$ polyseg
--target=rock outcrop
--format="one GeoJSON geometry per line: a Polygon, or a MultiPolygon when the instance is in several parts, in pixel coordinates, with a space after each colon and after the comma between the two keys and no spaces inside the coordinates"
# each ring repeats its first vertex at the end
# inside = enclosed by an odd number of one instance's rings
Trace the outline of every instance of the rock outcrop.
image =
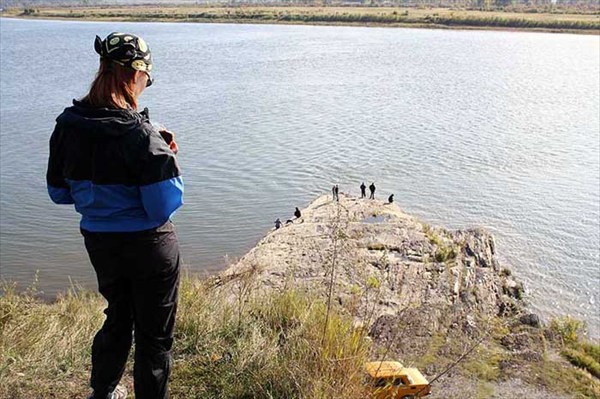
{"type": "Polygon", "coordinates": [[[500,315],[513,315],[522,311],[523,286],[513,279],[509,270],[501,268],[495,256],[495,242],[490,234],[481,229],[449,231],[443,228],[430,226],[403,212],[398,205],[341,195],[339,203],[328,196],[320,196],[302,211],[302,217],[268,233],[253,249],[219,276],[217,284],[238,284],[241,276],[252,274],[260,289],[285,289],[289,287],[315,289],[328,296],[330,287],[333,299],[353,314],[358,322],[368,323],[375,336],[383,336],[398,315],[409,322],[413,335],[428,336],[450,328],[460,328],[467,332],[477,327],[479,320],[500,315]]]}
{"type": "Polygon", "coordinates": [[[431,399],[525,397],[535,399],[570,398],[574,378],[581,378],[579,389],[587,383],[592,384],[581,392],[600,392],[592,376],[580,376],[559,354],[560,344],[544,335],[549,331],[536,315],[528,312],[523,299],[523,286],[512,275],[510,269],[501,266],[496,257],[494,237],[482,229],[452,230],[431,226],[403,212],[398,205],[340,195],[340,202],[333,201],[330,196],[320,196],[302,211],[302,217],[268,233],[252,250],[214,279],[212,283],[238,300],[246,293],[260,294],[262,290],[304,289],[322,297],[329,303],[352,316],[357,329],[361,329],[372,341],[372,358],[383,360],[395,359],[419,368],[435,384],[431,399]],[[456,359],[463,359],[461,366],[454,367],[456,359]]]}

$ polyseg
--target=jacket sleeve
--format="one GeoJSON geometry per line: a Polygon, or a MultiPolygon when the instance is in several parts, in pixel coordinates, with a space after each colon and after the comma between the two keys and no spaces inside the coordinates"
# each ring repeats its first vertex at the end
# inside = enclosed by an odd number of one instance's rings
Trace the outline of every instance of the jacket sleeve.
{"type": "Polygon", "coordinates": [[[73,204],[74,202],[70,192],[70,188],[63,176],[62,169],[62,160],[60,152],[60,131],[58,127],[56,127],[50,139],[49,157],[46,178],[48,194],[53,202],[57,204],[73,204]]]}
{"type": "Polygon", "coordinates": [[[183,197],[184,189],[183,182],[175,155],[164,141],[158,132],[152,131],[148,136],[148,145],[147,150],[141,159],[143,164],[142,171],[140,189],[143,206],[150,219],[161,222],[165,222],[172,217],[176,210],[183,205],[183,197]]]}

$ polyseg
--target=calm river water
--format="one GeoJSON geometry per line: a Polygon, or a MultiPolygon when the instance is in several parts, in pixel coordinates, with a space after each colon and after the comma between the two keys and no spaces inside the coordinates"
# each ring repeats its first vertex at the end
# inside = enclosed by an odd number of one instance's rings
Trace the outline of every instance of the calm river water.
{"type": "Polygon", "coordinates": [[[541,33],[336,27],[159,23],[110,23],[0,20],[0,193],[0,277],[28,285],[39,270],[39,286],[48,296],[66,288],[71,280],[95,288],[94,276],[78,231],[78,217],[71,207],[53,205],[47,197],[45,183],[48,140],[55,118],[72,99],[84,95],[99,62],[92,46],[95,35],[105,36],[112,31],[130,31],[146,38],[154,52],[156,84],[143,95],[141,104],[150,108],[153,119],[176,131],[186,186],[186,205],[176,216],[185,261],[193,271],[213,272],[247,251],[265,234],[277,217],[289,217],[295,206],[303,206],[338,182],[342,191],[357,194],[360,181],[375,181],[382,196],[392,192],[403,209],[431,223],[454,228],[485,226],[496,235],[501,257],[526,284],[533,307],[545,316],[568,313],[587,320],[593,336],[600,336],[600,99],[600,37],[541,33]]]}

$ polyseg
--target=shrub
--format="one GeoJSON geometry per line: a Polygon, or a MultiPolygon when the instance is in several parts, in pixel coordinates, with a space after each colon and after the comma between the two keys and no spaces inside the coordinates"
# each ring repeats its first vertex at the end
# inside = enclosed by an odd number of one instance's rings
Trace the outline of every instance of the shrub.
{"type": "Polygon", "coordinates": [[[512,271],[511,270],[507,268],[503,268],[500,273],[500,276],[507,277],[511,276],[512,275],[512,271]]]}
{"type": "Polygon", "coordinates": [[[578,341],[580,332],[584,329],[585,324],[581,321],[571,317],[572,316],[564,316],[566,317],[556,318],[551,321],[549,327],[552,332],[556,333],[565,344],[572,344],[578,341]]]}
{"type": "Polygon", "coordinates": [[[440,263],[443,262],[447,262],[453,260],[457,257],[457,253],[453,247],[448,246],[444,246],[439,248],[435,251],[435,260],[440,263]]]}

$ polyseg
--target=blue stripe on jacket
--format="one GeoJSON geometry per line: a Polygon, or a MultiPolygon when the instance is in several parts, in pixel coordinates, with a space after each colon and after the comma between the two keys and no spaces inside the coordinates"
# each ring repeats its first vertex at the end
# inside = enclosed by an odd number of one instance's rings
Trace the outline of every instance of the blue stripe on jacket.
{"type": "Polygon", "coordinates": [[[183,193],[184,191],[183,182],[180,176],[140,187],[142,201],[144,208],[150,219],[158,221],[166,222],[183,203],[183,193]]]}
{"type": "Polygon", "coordinates": [[[183,204],[183,195],[184,189],[181,175],[173,178],[143,186],[129,186],[120,184],[112,185],[101,185],[95,184],[88,180],[66,180],[71,190],[47,186],[51,198],[54,202],[62,204],[74,203],[77,211],[82,217],[80,227],[86,230],[96,232],[130,232],[146,230],[160,226],[170,219],[178,208],[183,204]]]}
{"type": "Polygon", "coordinates": [[[72,204],[74,203],[73,199],[70,194],[70,189],[66,188],[55,187],[48,184],[47,187],[49,195],[52,201],[57,204],[72,204]]]}

